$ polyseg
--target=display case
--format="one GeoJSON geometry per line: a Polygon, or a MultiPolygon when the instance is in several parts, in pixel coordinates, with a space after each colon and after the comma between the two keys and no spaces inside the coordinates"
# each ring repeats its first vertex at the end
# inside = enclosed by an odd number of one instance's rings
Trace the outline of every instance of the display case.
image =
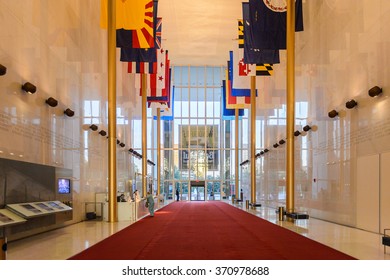
{"type": "Polygon", "coordinates": [[[11,211],[7,209],[0,209],[0,228],[3,227],[7,226],[14,225],[26,222],[26,219],[23,218],[19,216],[11,211]]]}
{"type": "Polygon", "coordinates": [[[6,205],[6,208],[10,210],[24,218],[30,218],[57,213],[60,212],[71,211],[72,208],[65,204],[59,201],[44,201],[40,202],[34,202],[11,204],[6,205]]]}

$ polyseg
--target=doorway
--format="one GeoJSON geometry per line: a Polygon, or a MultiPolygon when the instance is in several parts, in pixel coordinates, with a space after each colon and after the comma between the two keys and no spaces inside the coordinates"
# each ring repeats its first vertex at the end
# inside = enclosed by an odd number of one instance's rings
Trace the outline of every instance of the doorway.
{"type": "Polygon", "coordinates": [[[193,201],[205,201],[205,182],[203,181],[193,181],[195,182],[191,182],[190,195],[190,200],[193,201]]]}

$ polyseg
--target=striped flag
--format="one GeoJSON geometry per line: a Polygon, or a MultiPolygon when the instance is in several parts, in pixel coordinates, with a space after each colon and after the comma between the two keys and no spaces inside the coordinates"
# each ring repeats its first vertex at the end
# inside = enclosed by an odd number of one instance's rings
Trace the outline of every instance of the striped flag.
{"type": "MultiPolygon", "coordinates": [[[[154,48],[154,15],[153,11],[155,6],[157,6],[158,1],[148,0],[116,0],[116,29],[131,30],[131,38],[132,48],[154,48]]],[[[108,11],[107,12],[108,0],[101,0],[100,24],[101,28],[107,29],[108,11]]]]}

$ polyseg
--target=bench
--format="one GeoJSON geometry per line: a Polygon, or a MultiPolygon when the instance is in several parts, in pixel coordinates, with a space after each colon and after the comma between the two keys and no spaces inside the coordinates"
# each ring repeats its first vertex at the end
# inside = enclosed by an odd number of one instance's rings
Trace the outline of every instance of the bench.
{"type": "Polygon", "coordinates": [[[386,233],[388,232],[386,231],[390,231],[390,229],[384,229],[384,236],[382,238],[382,243],[384,246],[384,252],[386,255],[386,246],[390,246],[390,235],[386,233]]]}
{"type": "Polygon", "coordinates": [[[287,217],[291,218],[295,220],[300,219],[309,219],[309,215],[305,213],[291,212],[290,213],[286,213],[286,217],[287,217]]]}

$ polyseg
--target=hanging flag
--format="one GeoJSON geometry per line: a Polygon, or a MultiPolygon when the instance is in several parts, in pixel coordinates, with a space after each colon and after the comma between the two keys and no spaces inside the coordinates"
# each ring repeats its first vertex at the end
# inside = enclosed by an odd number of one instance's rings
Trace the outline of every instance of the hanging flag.
{"type": "MultiPolygon", "coordinates": [[[[223,80],[222,83],[222,99],[223,105],[222,119],[225,120],[231,120],[235,119],[235,109],[227,109],[226,102],[227,102],[226,97],[226,80],[223,80]]],[[[244,115],[244,111],[243,109],[239,109],[239,116],[243,116],[244,115]]]]}
{"type": "Polygon", "coordinates": [[[157,53],[156,49],[152,48],[144,48],[146,49],[138,48],[121,48],[120,51],[121,49],[120,61],[125,62],[145,62],[152,63],[157,61],[157,53]]]}
{"type": "MultiPolygon", "coordinates": [[[[159,94],[157,90],[155,94],[147,95],[150,96],[166,96],[162,90],[166,88],[167,82],[167,78],[169,77],[166,73],[169,69],[168,51],[163,51],[165,50],[161,49],[157,51],[157,57],[158,57],[156,65],[156,72],[151,74],[147,74],[147,83],[146,85],[147,89],[161,89],[159,94]]],[[[141,88],[142,78],[142,74],[136,74],[135,87],[137,88],[141,88]]]]}
{"type": "MultiPolygon", "coordinates": [[[[229,109],[245,109],[250,108],[250,89],[249,91],[249,95],[233,96],[232,93],[232,86],[231,82],[232,74],[232,65],[231,61],[228,61],[228,66],[226,70],[226,108],[229,109]]],[[[237,92],[241,91],[246,93],[247,94],[248,89],[238,89],[237,92]]]]}
{"type": "MultiPolygon", "coordinates": [[[[253,43],[252,47],[255,49],[264,50],[273,50],[286,49],[286,15],[287,5],[285,1],[259,0],[249,0],[249,24],[245,26],[245,34],[247,31],[247,26],[251,29],[250,34],[252,35],[253,43]]],[[[303,23],[302,0],[295,0],[295,20],[296,18],[295,27],[295,31],[303,31],[303,23]]]]}
{"type": "MultiPolygon", "coordinates": [[[[131,42],[133,48],[150,48],[154,47],[154,15],[153,10],[158,1],[148,0],[116,0],[116,29],[131,30],[131,42]]],[[[100,24],[101,28],[107,29],[107,25],[108,13],[107,9],[108,5],[108,0],[101,0],[101,7],[100,24]]],[[[126,35],[130,35],[128,31],[126,35]]]]}
{"type": "Polygon", "coordinates": [[[249,26],[250,21],[249,14],[249,2],[242,2],[243,21],[239,20],[239,38],[242,37],[241,43],[239,44],[240,48],[244,49],[244,53],[243,57],[246,64],[275,64],[280,63],[279,50],[262,50],[254,47],[252,30],[250,24],[249,26]]]}
{"type": "Polygon", "coordinates": [[[148,107],[150,103],[150,108],[152,108],[153,117],[156,121],[157,119],[157,111],[159,108],[160,112],[160,120],[167,120],[165,121],[173,120],[174,116],[174,94],[175,86],[173,86],[172,89],[170,96],[169,101],[163,104],[160,102],[149,102],[148,107]],[[158,104],[157,106],[154,104],[158,104]]]}
{"type": "MultiPolygon", "coordinates": [[[[247,75],[239,75],[240,71],[244,73],[244,67],[240,67],[241,65],[245,65],[239,59],[238,50],[234,51],[230,51],[230,62],[229,64],[231,69],[229,69],[229,78],[231,85],[231,95],[237,97],[241,96],[245,96],[250,97],[251,92],[250,89],[250,74],[251,73],[247,72],[247,75]]],[[[257,96],[257,92],[256,90],[256,94],[257,96]]]]}

